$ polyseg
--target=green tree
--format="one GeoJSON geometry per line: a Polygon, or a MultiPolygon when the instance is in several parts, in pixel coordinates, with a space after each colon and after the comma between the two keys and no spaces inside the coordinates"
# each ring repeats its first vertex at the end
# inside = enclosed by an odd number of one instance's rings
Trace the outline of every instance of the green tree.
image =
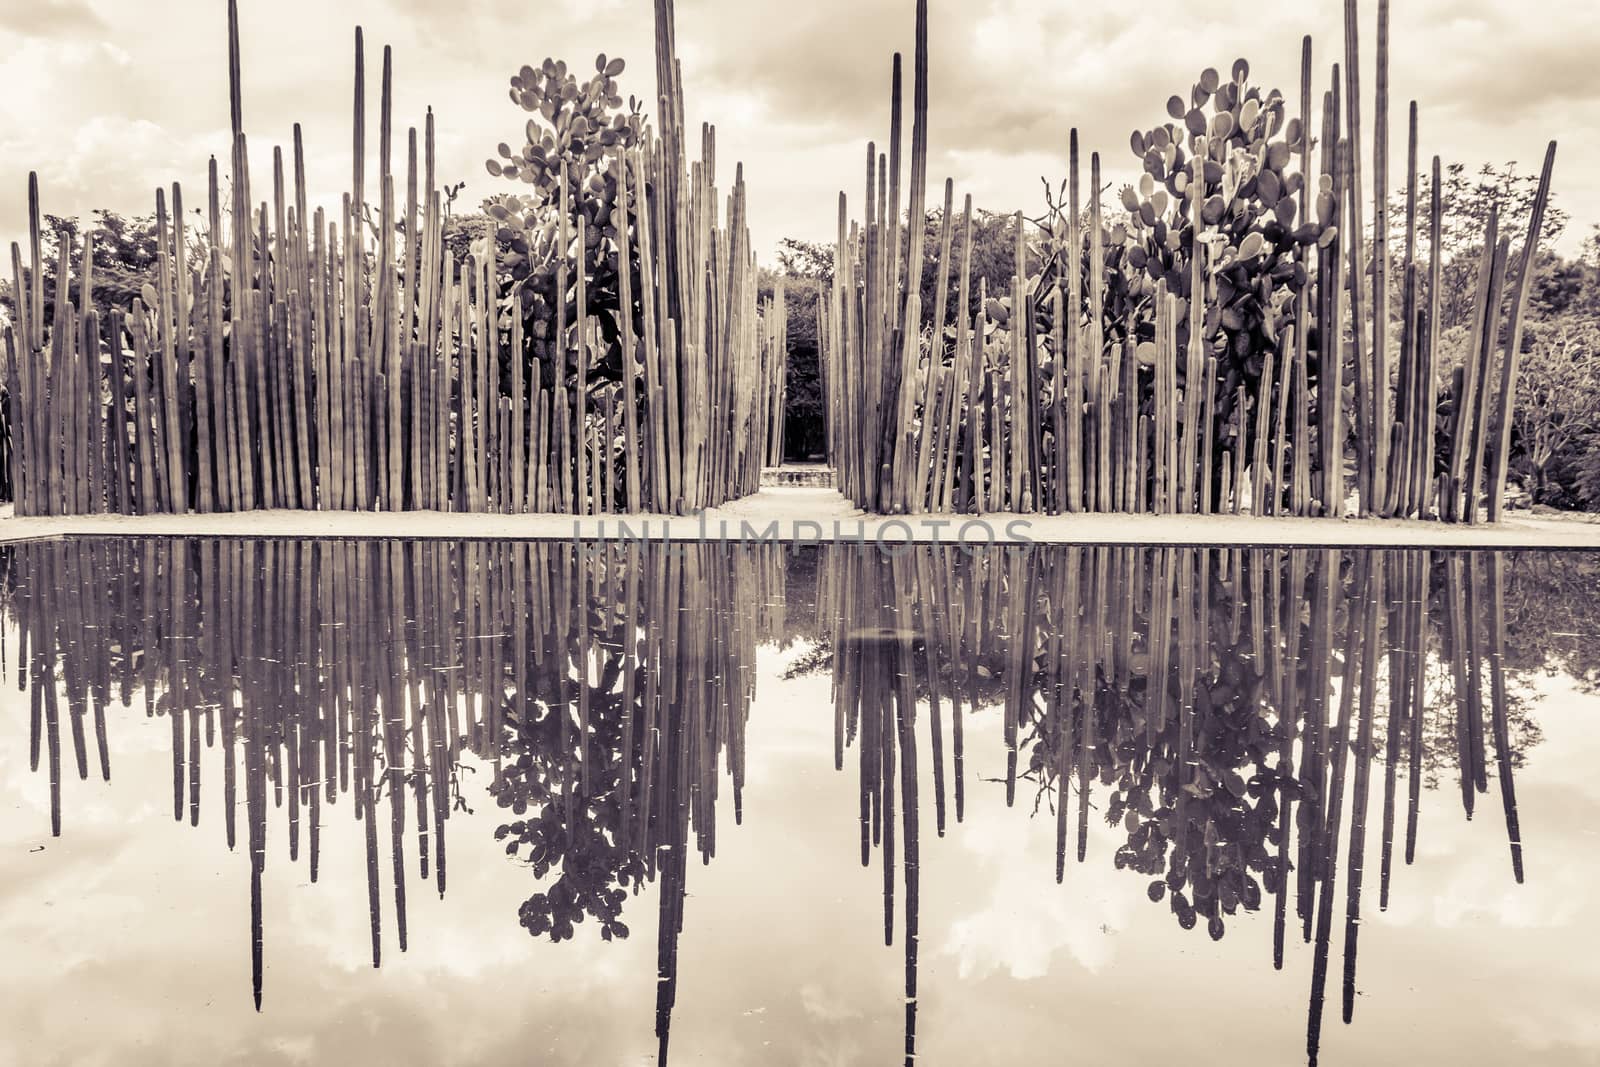
{"type": "MultiPolygon", "coordinates": [[[[67,246],[70,269],[69,299],[81,305],[82,261],[85,235],[94,237],[93,301],[103,311],[112,307],[127,308],[145,284],[154,284],[157,259],[156,223],[152,216],[125,217],[108,209],[97,209],[87,228],[80,218],[44,215],[41,236],[42,280],[46,321],[53,315],[57,286],[57,268],[61,247],[67,246]]],[[[13,321],[16,316],[15,296],[9,279],[0,283],[0,306],[13,321]]],[[[200,242],[193,239],[188,250],[192,264],[197,264],[202,254],[200,242]]],[[[192,219],[186,221],[191,237],[197,223],[192,219]]],[[[24,284],[28,284],[28,268],[24,266],[24,284]]]]}
{"type": "MultiPolygon", "coordinates": [[[[1538,175],[1519,173],[1517,162],[1497,166],[1485,163],[1471,176],[1463,163],[1451,163],[1442,168],[1440,325],[1445,328],[1468,323],[1472,311],[1485,234],[1491,213],[1498,207],[1500,236],[1509,238],[1512,245],[1507,277],[1516,278],[1538,184],[1538,175]]],[[[1419,174],[1417,254],[1420,271],[1430,257],[1427,212],[1433,194],[1431,173],[1419,174]]],[[[1406,199],[1403,184],[1390,200],[1391,255],[1403,256],[1406,199]]],[[[1569,221],[1568,213],[1553,203],[1547,207],[1540,242],[1547,250],[1562,236],[1569,221]]],[[[1555,258],[1548,261],[1541,254],[1541,275],[1555,258]]]]}
{"type": "Polygon", "coordinates": [[[1578,455],[1572,464],[1574,488],[1581,506],[1590,511],[1600,511],[1600,434],[1592,434],[1582,445],[1578,455]]]}
{"type": "MultiPolygon", "coordinates": [[[[443,243],[458,264],[464,262],[476,246],[480,246],[486,236],[497,233],[499,228],[493,219],[485,212],[470,212],[465,214],[454,214],[446,216],[442,221],[441,227],[443,243]]],[[[505,249],[505,245],[501,242],[498,247],[505,249]]]]}
{"type": "MultiPolygon", "coordinates": [[[[971,241],[971,276],[968,296],[971,313],[979,311],[979,294],[984,291],[997,298],[1010,293],[1016,268],[1015,248],[1016,216],[976,208],[973,213],[971,241]]],[[[931,326],[937,298],[938,265],[943,209],[929,211],[925,224],[924,254],[920,280],[920,295],[925,325],[931,326]]],[[[952,218],[952,244],[946,284],[947,317],[953,324],[959,305],[961,264],[966,253],[966,241],[962,215],[958,210],[952,218]]],[[[1030,275],[1038,272],[1041,265],[1037,250],[1025,243],[1024,270],[1030,275]]]]}
{"type": "Polygon", "coordinates": [[[1519,472],[1529,475],[1534,503],[1575,504],[1576,490],[1555,482],[1552,476],[1590,446],[1600,429],[1600,320],[1569,313],[1530,324],[1529,341],[1521,357],[1513,417],[1514,443],[1513,462],[1519,472]]]}
{"type": "Polygon", "coordinates": [[[814,242],[793,238],[784,238],[778,243],[777,260],[782,273],[787,277],[812,279],[823,284],[831,284],[834,277],[835,245],[831,243],[814,242]]]}
{"type": "MultiPolygon", "coordinates": [[[[784,458],[806,459],[823,456],[825,449],[825,407],[821,378],[817,315],[823,281],[812,275],[788,270],[772,271],[763,269],[758,279],[758,298],[764,306],[772,299],[779,280],[784,284],[787,337],[787,376],[785,384],[784,458]]],[[[802,270],[807,269],[806,261],[791,255],[789,262],[802,270]]],[[[825,254],[831,270],[832,250],[827,246],[825,254]]],[[[810,265],[813,270],[820,262],[820,258],[811,258],[810,265]]],[[[826,246],[810,245],[815,250],[826,246]]],[[[785,256],[779,252],[780,265],[785,256]]],[[[806,242],[791,242],[800,246],[806,242]]]]}

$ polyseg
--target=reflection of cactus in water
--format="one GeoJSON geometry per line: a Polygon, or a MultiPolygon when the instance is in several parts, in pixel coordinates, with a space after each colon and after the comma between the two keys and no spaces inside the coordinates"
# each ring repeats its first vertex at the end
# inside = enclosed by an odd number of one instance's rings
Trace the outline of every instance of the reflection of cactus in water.
{"type": "Polygon", "coordinates": [[[1244,912],[1271,907],[1278,964],[1294,917],[1314,947],[1311,1043],[1315,1049],[1341,879],[1345,906],[1344,1011],[1352,1014],[1363,880],[1377,882],[1380,909],[1414,855],[1427,776],[1458,786],[1464,807],[1498,791],[1516,879],[1523,859],[1513,779],[1521,750],[1539,739],[1515,690],[1532,672],[1592,670],[1579,649],[1509,647],[1502,619],[1546,618],[1557,635],[1584,628],[1592,562],[1577,555],[1233,549],[915,546],[891,557],[843,544],[785,559],[778,549],[705,545],[617,545],[589,550],[565,543],[325,542],[88,539],[0,546],[0,617],[18,641],[17,669],[28,694],[33,766],[47,765],[53,829],[62,832],[62,773],[110,775],[106,705],[137,700],[171,727],[173,816],[199,823],[204,765],[251,890],[254,993],[260,995],[272,898],[261,879],[279,840],[317,881],[328,809],[339,803],[359,819],[374,966],[387,935],[405,949],[409,874],[446,889],[446,822],[462,813],[475,775],[489,782],[498,836],[543,879],[518,915],[529,933],[562,941],[593,915],[603,937],[627,936],[626,897],[651,882],[659,896],[656,1028],[663,1058],[674,1004],[690,845],[709,863],[724,772],[740,817],[755,648],[815,625],[809,606],[833,628],[806,662],[833,672],[835,765],[860,777],[860,858],[881,857],[885,940],[905,952],[905,1052],[915,1054],[923,849],[926,790],[938,838],[967,813],[968,710],[1006,739],[1006,802],[1032,784],[1035,810],[1054,806],[1060,879],[1075,826],[1078,859],[1087,861],[1093,807],[1124,835],[1108,853],[1182,923],[1219,935],[1244,912]],[[287,834],[268,836],[274,807],[286,816],[287,834]],[[1368,850],[1368,807],[1382,830],[1368,850]]]}
{"type": "Polygon", "coordinates": [[[719,760],[726,754],[738,818],[743,777],[743,735],[753,688],[752,670],[759,608],[755,556],[720,555],[697,545],[686,554],[644,553],[632,546],[597,551],[585,581],[568,587],[554,617],[575,620],[569,632],[550,632],[531,690],[537,695],[506,721],[498,750],[507,758],[491,790],[499,804],[520,817],[495,831],[511,853],[531,863],[538,878],[558,870],[556,882],[523,904],[520,919],[531,934],[565,940],[587,913],[600,921],[602,937],[628,936],[619,914],[627,893],[654,879],[664,851],[685,848],[692,827],[697,849],[707,861],[715,852],[719,760]],[[591,598],[591,583],[603,592],[591,598]]]}
{"type": "Polygon", "coordinates": [[[393,928],[402,952],[407,945],[407,838],[422,880],[446,891],[446,822],[466,807],[460,783],[487,765],[496,801],[532,818],[500,828],[500,836],[517,835],[540,878],[555,870],[555,882],[522,905],[521,919],[530,932],[565,937],[584,914],[595,914],[607,937],[627,934],[619,913],[626,894],[665,869],[661,997],[669,1009],[682,911],[683,853],[691,828],[703,856],[714,852],[718,762],[725,754],[738,805],[754,649],[781,622],[778,555],[703,545],[585,551],[567,543],[106,540],[36,542],[0,547],[0,616],[21,639],[20,676],[29,691],[33,766],[47,761],[53,833],[60,835],[63,736],[80,777],[89,775],[92,743],[103,778],[111,776],[105,707],[143,691],[146,711],[171,722],[173,818],[201,822],[201,769],[220,747],[221,811],[230,848],[237,842],[235,797],[243,786],[253,934],[253,989],[259,1008],[266,956],[262,892],[270,807],[287,808],[287,849],[294,863],[305,845],[310,881],[319,879],[324,814],[342,796],[363,825],[372,962],[381,963],[384,874],[393,888],[393,928]],[[388,856],[380,845],[386,805],[388,856]]]}
{"type": "MultiPolygon", "coordinates": [[[[894,787],[898,756],[903,811],[916,807],[915,743],[903,728],[927,700],[938,830],[945,831],[944,694],[950,693],[957,821],[964,804],[961,704],[1002,707],[1009,758],[1005,801],[1013,804],[1018,771],[1056,811],[1058,881],[1064,878],[1075,786],[1077,857],[1087,859],[1091,793],[1100,785],[1107,824],[1126,830],[1112,862],[1146,877],[1151,901],[1165,903],[1185,930],[1203,923],[1213,940],[1224,936],[1229,918],[1273,904],[1275,966],[1282,967],[1290,904],[1307,941],[1316,941],[1309,1040],[1314,1061],[1339,877],[1345,882],[1344,1014],[1352,1016],[1371,772],[1382,767],[1380,907],[1387,907],[1396,837],[1403,834],[1405,863],[1413,860],[1423,780],[1431,767],[1458,766],[1465,812],[1488,786],[1485,738],[1492,738],[1515,878],[1522,880],[1522,861],[1513,780],[1519,748],[1540,736],[1508,690],[1503,628],[1506,558],[1500,554],[1322,550],[1018,547],[962,555],[923,545],[901,559],[877,563],[866,551],[832,548],[828,593],[839,619],[832,646],[836,704],[836,764],[848,742],[860,749],[862,862],[878,844],[884,864],[885,938],[892,941],[895,852],[894,787]],[[1410,782],[1401,830],[1399,767],[1410,782]],[[1443,669],[1452,683],[1442,693],[1428,681],[1443,669]]],[[[916,995],[916,823],[903,819],[907,944],[907,1055],[914,1054],[916,995]]]]}
{"type": "Polygon", "coordinates": [[[605,941],[630,934],[621,914],[628,893],[660,878],[657,1007],[658,1063],[666,1064],[690,842],[708,864],[715,853],[719,766],[724,759],[733,784],[735,821],[741,821],[745,727],[754,690],[755,645],[773,621],[766,609],[783,601],[772,587],[780,560],[776,552],[740,552],[699,544],[647,551],[631,544],[594,547],[572,581],[555,576],[554,629],[543,635],[528,700],[506,720],[495,750],[505,758],[491,790],[498,804],[519,817],[495,829],[507,852],[528,861],[538,879],[556,878],[521,904],[518,920],[529,934],[564,941],[586,915],[595,917],[605,941]]]}

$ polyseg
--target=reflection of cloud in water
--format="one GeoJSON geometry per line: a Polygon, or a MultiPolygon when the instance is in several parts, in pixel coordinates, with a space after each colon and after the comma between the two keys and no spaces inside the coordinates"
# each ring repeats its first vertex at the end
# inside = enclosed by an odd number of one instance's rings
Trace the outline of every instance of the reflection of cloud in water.
{"type": "MultiPolygon", "coordinates": [[[[981,980],[998,973],[1023,982],[1059,973],[1065,959],[1092,976],[1116,964],[1119,950],[1117,931],[1126,925],[1129,911],[1142,903],[1127,894],[1126,876],[1104,863],[1083,865],[1070,871],[1071,893],[1043,889],[1050,870],[1039,860],[1050,856],[1054,847],[1054,821],[1046,807],[1031,819],[995,804],[971,805],[961,833],[950,844],[960,857],[944,867],[964,884],[962,911],[950,924],[947,938],[930,946],[933,954],[954,959],[961,980],[981,980]],[[1030,862],[1016,863],[1017,857],[1028,857],[1030,862]]],[[[971,730],[967,735],[969,765],[984,777],[1005,767],[1005,748],[997,730],[971,730]]],[[[1116,835],[1097,818],[1091,822],[1092,847],[1103,856],[1116,848],[1116,835]]]]}
{"type": "Polygon", "coordinates": [[[1053,972],[1062,953],[1092,975],[1113,964],[1117,955],[1116,930],[1127,914],[1127,901],[1116,898],[1110,877],[1104,885],[1085,890],[1075,878],[1075,895],[1051,894],[1025,908],[1018,907],[1019,894],[1038,894],[1037,872],[1008,866],[1004,876],[991,880],[983,907],[952,924],[948,941],[938,947],[939,953],[957,958],[961,979],[984,978],[999,970],[1018,980],[1036,979],[1053,972]]]}
{"type": "Polygon", "coordinates": [[[860,1019],[863,1014],[860,1007],[840,997],[836,991],[813,982],[807,982],[800,987],[799,996],[806,1014],[820,1022],[829,1023],[860,1019]]]}

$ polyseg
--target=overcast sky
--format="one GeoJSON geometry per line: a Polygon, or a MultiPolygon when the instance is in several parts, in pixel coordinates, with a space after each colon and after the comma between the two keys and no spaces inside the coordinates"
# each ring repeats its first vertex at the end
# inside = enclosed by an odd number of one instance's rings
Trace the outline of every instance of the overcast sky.
{"type": "MultiPolygon", "coordinates": [[[[1039,210],[1042,175],[1063,175],[1068,129],[1081,126],[1084,151],[1101,151],[1109,181],[1131,174],[1128,133],[1164,120],[1166,97],[1187,90],[1202,69],[1249,57],[1253,78],[1297,100],[1299,39],[1313,35],[1319,92],[1343,46],[1339,0],[1229,5],[1151,0],[932,0],[930,202],[947,175],[982,208],[1039,210]]],[[[623,91],[653,95],[652,5],[645,0],[241,0],[246,126],[262,190],[273,143],[288,143],[293,121],[304,124],[313,201],[332,206],[348,182],[352,27],[365,26],[374,120],[381,44],[395,46],[397,126],[418,125],[430,104],[438,115],[440,178],[465,181],[468,206],[490,192],[523,188],[488,176],[482,164],[502,139],[519,146],[525,114],[506,97],[507,79],[519,66],[552,55],[586,71],[599,51],[627,59],[623,91]]],[[[24,233],[27,172],[39,170],[46,212],[83,215],[98,207],[148,214],[157,184],[182,181],[191,205],[203,202],[207,157],[227,154],[225,0],[0,0],[0,240],[24,233]]],[[[825,240],[832,234],[841,187],[858,213],[866,140],[887,140],[890,55],[911,49],[913,0],[678,0],[678,33],[690,122],[715,121],[724,182],[737,158],[745,163],[756,249],[765,256],[784,235],[825,240]]],[[[1570,253],[1600,215],[1600,6],[1585,0],[1401,0],[1393,14],[1396,179],[1404,171],[1404,101],[1420,101],[1423,152],[1469,163],[1517,161],[1535,171],[1549,138],[1559,138],[1556,199],[1574,218],[1561,247],[1570,253]]],[[[1370,94],[1376,2],[1362,0],[1364,85],[1370,94]]]]}

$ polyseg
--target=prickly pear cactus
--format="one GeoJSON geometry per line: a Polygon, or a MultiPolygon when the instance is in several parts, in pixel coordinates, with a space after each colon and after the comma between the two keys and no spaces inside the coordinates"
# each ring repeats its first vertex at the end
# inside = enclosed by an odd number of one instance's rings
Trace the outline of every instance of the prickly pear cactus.
{"type": "Polygon", "coordinates": [[[616,79],[624,70],[624,60],[600,54],[595,61],[595,70],[582,85],[564,62],[546,58],[538,68],[525,65],[510,80],[510,99],[530,115],[524,129],[525,144],[515,153],[507,143],[498,145],[499,158],[486,161],[488,173],[532,186],[531,192],[495,194],[484,201],[484,209],[498,227],[501,278],[516,303],[507,302],[504,315],[517,306],[529,321],[529,344],[551,371],[566,372],[554,365],[561,354],[573,351],[580,314],[575,304],[574,276],[581,262],[589,272],[586,313],[597,317],[607,349],[593,366],[597,384],[620,375],[620,316],[617,274],[618,226],[627,222],[618,217],[615,162],[641,138],[645,124],[641,102],[630,96],[624,104],[616,79]],[[576,241],[578,217],[585,218],[586,248],[559,248],[562,163],[566,165],[571,216],[568,220],[569,239],[576,241]],[[562,347],[551,336],[556,300],[565,302],[570,334],[562,347]],[[565,251],[568,263],[567,291],[557,294],[556,266],[565,251]]]}
{"type": "Polygon", "coordinates": [[[1302,176],[1295,161],[1306,133],[1299,119],[1286,120],[1283,94],[1248,84],[1249,64],[1240,58],[1225,82],[1214,68],[1205,70],[1186,97],[1176,95],[1167,100],[1169,122],[1131,135],[1129,146],[1144,168],[1137,186],[1124,186],[1119,196],[1127,215],[1111,236],[1108,278],[1128,308],[1143,309],[1141,337],[1153,336],[1149,309],[1159,281],[1186,303],[1178,325],[1180,347],[1188,343],[1189,272],[1196,240],[1194,217],[1198,200],[1206,293],[1203,335],[1207,353],[1218,356],[1220,416],[1226,418],[1239,383],[1255,392],[1267,351],[1280,351],[1295,314],[1295,300],[1307,290],[1307,275],[1296,250],[1331,243],[1337,234],[1328,223],[1333,206],[1331,193],[1319,189],[1315,219],[1299,218],[1302,176]]]}

